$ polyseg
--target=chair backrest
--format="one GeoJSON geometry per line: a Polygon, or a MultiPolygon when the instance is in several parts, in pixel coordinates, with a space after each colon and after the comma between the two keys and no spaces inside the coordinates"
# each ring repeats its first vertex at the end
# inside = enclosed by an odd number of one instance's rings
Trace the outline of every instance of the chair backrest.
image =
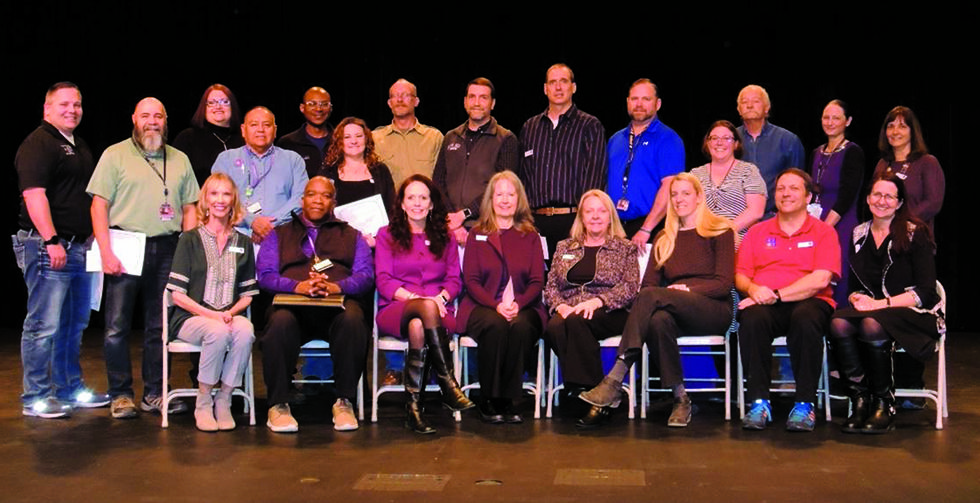
{"type": "Polygon", "coordinates": [[[936,288],[939,299],[939,308],[937,313],[937,317],[939,321],[937,324],[937,328],[940,335],[946,335],[946,325],[945,320],[947,313],[946,309],[947,305],[946,298],[946,290],[938,279],[936,283],[936,288]]]}
{"type": "Polygon", "coordinates": [[[162,297],[162,314],[161,318],[162,324],[162,330],[161,335],[164,346],[169,342],[169,309],[174,305],[171,291],[165,288],[162,297]]]}

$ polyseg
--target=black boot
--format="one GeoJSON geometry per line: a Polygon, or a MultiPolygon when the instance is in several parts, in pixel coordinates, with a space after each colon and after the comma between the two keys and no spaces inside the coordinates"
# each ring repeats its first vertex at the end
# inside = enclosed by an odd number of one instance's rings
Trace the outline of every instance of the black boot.
{"type": "Polygon", "coordinates": [[[403,376],[404,383],[408,398],[406,405],[407,416],[405,426],[417,433],[424,434],[434,434],[436,430],[427,423],[424,418],[422,402],[422,394],[425,384],[423,378],[426,359],[426,348],[420,349],[408,349],[406,353],[403,376]]]}
{"type": "Polygon", "coordinates": [[[857,341],[851,337],[830,337],[832,352],[838,364],[838,369],[841,373],[842,381],[846,384],[853,411],[842,426],[841,431],[847,433],[856,433],[860,431],[868,417],[871,400],[865,370],[862,366],[857,341]],[[857,376],[861,376],[861,380],[857,383],[851,379],[857,376]]]}
{"type": "Polygon", "coordinates": [[[869,409],[872,401],[870,392],[867,386],[867,379],[862,379],[861,382],[857,382],[849,381],[848,386],[849,396],[851,400],[852,411],[850,415],[841,427],[841,431],[845,433],[857,433],[861,431],[869,415],[869,409]]]}
{"type": "Polygon", "coordinates": [[[461,390],[454,376],[448,337],[445,329],[440,327],[433,329],[424,329],[426,345],[428,349],[432,367],[436,374],[437,381],[441,390],[443,405],[453,411],[462,411],[476,406],[461,390]]]}
{"type": "Polygon", "coordinates": [[[895,402],[893,380],[893,341],[877,341],[866,344],[869,354],[869,374],[871,391],[874,396],[873,404],[869,416],[861,430],[862,433],[873,434],[881,434],[894,429],[893,423],[895,414],[894,406],[895,402]]]}

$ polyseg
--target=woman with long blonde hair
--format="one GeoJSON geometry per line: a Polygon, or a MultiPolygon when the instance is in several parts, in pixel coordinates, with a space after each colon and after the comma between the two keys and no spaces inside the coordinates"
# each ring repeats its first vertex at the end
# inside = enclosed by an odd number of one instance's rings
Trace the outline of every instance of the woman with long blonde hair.
{"type": "Polygon", "coordinates": [[[731,322],[732,308],[731,292],[734,279],[734,247],[735,235],[730,221],[713,213],[706,207],[704,192],[698,178],[687,172],[674,176],[669,188],[670,199],[664,229],[657,236],[639,292],[624,328],[616,362],[609,373],[598,386],[579,395],[581,399],[597,407],[607,407],[618,401],[623,379],[631,366],[639,360],[643,343],[647,343],[651,352],[657,356],[663,385],[673,390],[674,404],[667,426],[684,427],[690,422],[693,408],[683,383],[683,373],[677,339],[681,334],[696,335],[724,332],[731,322]]]}

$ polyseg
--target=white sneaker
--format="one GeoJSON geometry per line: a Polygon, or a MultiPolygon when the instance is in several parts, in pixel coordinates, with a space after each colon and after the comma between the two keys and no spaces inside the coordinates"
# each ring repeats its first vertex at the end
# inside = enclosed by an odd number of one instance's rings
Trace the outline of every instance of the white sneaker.
{"type": "Polygon", "coordinates": [[[278,404],[270,408],[268,413],[267,426],[271,431],[278,433],[290,433],[298,431],[298,423],[293,417],[290,410],[289,405],[285,404],[278,404]]]}
{"type": "Polygon", "coordinates": [[[359,426],[350,401],[343,398],[338,398],[332,408],[333,421],[335,430],[340,431],[350,431],[357,430],[359,426]]]}

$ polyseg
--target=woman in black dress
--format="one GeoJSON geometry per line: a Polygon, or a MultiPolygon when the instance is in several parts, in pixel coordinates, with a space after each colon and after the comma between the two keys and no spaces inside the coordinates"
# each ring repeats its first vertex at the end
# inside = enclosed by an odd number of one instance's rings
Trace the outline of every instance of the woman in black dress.
{"type": "Polygon", "coordinates": [[[895,341],[914,358],[924,361],[931,357],[944,322],[937,290],[934,254],[935,246],[929,227],[912,213],[907,203],[904,182],[895,174],[887,173],[874,180],[867,200],[873,219],[856,226],[849,249],[851,272],[849,301],[852,307],[838,309],[831,322],[831,340],[841,373],[845,377],[853,402],[853,412],[841,428],[843,432],[884,433],[893,428],[895,398],[894,393],[892,355],[895,341]]]}

